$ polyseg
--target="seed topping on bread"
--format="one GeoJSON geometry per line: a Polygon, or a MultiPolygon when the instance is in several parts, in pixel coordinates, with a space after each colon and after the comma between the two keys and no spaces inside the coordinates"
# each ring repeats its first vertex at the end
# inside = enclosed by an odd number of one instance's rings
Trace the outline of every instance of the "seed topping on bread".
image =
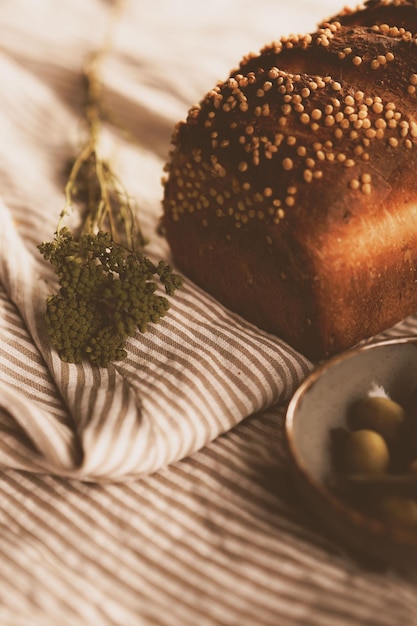
{"type": "MultiPolygon", "coordinates": [[[[343,24],[343,18],[349,19],[350,13],[347,9],[340,16],[322,24],[315,34],[286,36],[264,47],[259,53],[247,55],[227,80],[218,83],[199,104],[190,109],[187,120],[177,125],[173,140],[174,149],[167,169],[171,180],[166,208],[175,222],[185,213],[199,214],[203,227],[215,219],[226,219],[233,228],[241,228],[254,221],[263,222],[269,229],[279,227],[287,219],[296,219],[297,207],[312,204],[325,193],[330,181],[338,180],[338,194],[346,193],[352,205],[361,206],[360,196],[370,197],[382,180],[384,192],[391,173],[405,153],[414,147],[417,136],[417,34],[405,28],[386,23],[369,25],[343,24]]],[[[365,6],[393,6],[387,2],[370,2],[365,6]]],[[[400,0],[397,5],[409,5],[408,0],[400,0]]]]}

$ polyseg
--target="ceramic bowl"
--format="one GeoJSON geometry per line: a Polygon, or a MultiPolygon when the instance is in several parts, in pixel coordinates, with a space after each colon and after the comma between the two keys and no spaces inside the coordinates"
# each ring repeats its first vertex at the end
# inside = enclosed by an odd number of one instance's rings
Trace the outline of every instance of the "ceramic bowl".
{"type": "Polygon", "coordinates": [[[328,486],[332,475],[331,448],[331,430],[340,427],[346,427],[347,406],[367,394],[373,385],[381,386],[392,399],[406,406],[416,394],[417,388],[417,337],[403,337],[361,346],[343,353],[318,366],[299,387],[288,406],[286,421],[286,434],[294,477],[297,486],[306,503],[317,516],[326,531],[331,531],[345,547],[360,555],[369,557],[376,563],[389,563],[395,565],[411,565],[417,568],[417,532],[387,526],[378,520],[368,517],[358,510],[351,507],[328,486]]]}

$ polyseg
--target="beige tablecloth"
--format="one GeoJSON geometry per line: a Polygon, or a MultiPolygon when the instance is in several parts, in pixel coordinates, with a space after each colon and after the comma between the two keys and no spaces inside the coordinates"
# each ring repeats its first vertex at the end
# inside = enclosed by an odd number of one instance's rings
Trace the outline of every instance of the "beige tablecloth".
{"type": "MultiPolygon", "coordinates": [[[[52,237],[63,202],[63,174],[67,160],[75,154],[80,136],[81,67],[87,55],[101,45],[111,18],[111,2],[95,0],[3,0],[0,16],[0,466],[0,626],[220,625],[353,624],[393,625],[417,623],[416,573],[368,570],[322,532],[295,493],[288,472],[283,430],[286,403],[313,365],[279,339],[261,332],[226,310],[187,280],[161,324],[128,341],[128,360],[105,369],[63,364],[49,345],[44,328],[44,297],[54,289],[54,277],[35,248],[39,242],[52,237]]],[[[284,34],[312,30],[317,22],[342,8],[336,0],[284,2],[280,0],[195,2],[159,0],[153,3],[135,0],[126,3],[113,31],[113,47],[104,64],[104,84],[108,106],[128,131],[129,138],[110,125],[104,129],[104,148],[134,199],[152,257],[169,259],[169,249],[156,232],[162,193],[161,179],[174,123],[247,53],[284,34]]],[[[410,318],[389,334],[411,333],[416,322],[410,318]]]]}

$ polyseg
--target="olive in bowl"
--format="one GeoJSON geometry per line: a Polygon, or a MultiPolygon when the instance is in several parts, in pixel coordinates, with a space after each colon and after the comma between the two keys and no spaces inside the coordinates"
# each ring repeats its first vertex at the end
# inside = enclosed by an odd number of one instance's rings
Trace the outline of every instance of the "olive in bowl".
{"type": "Polygon", "coordinates": [[[413,465],[413,445],[417,456],[417,337],[403,337],[363,345],[340,354],[317,366],[296,391],[288,406],[286,418],[286,436],[294,481],[302,496],[326,531],[330,530],[339,541],[356,553],[371,557],[378,562],[417,567],[417,511],[414,517],[414,501],[417,495],[417,462],[413,465]],[[370,393],[387,399],[369,402],[370,393]]]}

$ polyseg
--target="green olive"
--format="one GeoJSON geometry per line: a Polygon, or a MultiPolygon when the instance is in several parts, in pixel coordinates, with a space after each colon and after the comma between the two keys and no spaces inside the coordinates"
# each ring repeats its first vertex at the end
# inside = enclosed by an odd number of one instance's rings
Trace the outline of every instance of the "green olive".
{"type": "Polygon", "coordinates": [[[411,498],[389,495],[382,498],[379,504],[379,508],[383,521],[390,525],[410,529],[417,529],[417,502],[411,498]]]}
{"type": "Polygon", "coordinates": [[[361,399],[355,404],[350,412],[348,419],[349,425],[353,430],[368,429],[375,431],[381,435],[390,446],[398,441],[405,418],[405,411],[398,403],[386,397],[366,397],[361,399]]]}
{"type": "Polygon", "coordinates": [[[387,444],[383,437],[378,433],[374,431],[366,429],[361,429],[351,433],[346,442],[344,450],[344,461],[343,465],[346,472],[355,474],[358,473],[374,474],[383,473],[387,470],[390,462],[390,456],[387,444]]]}

